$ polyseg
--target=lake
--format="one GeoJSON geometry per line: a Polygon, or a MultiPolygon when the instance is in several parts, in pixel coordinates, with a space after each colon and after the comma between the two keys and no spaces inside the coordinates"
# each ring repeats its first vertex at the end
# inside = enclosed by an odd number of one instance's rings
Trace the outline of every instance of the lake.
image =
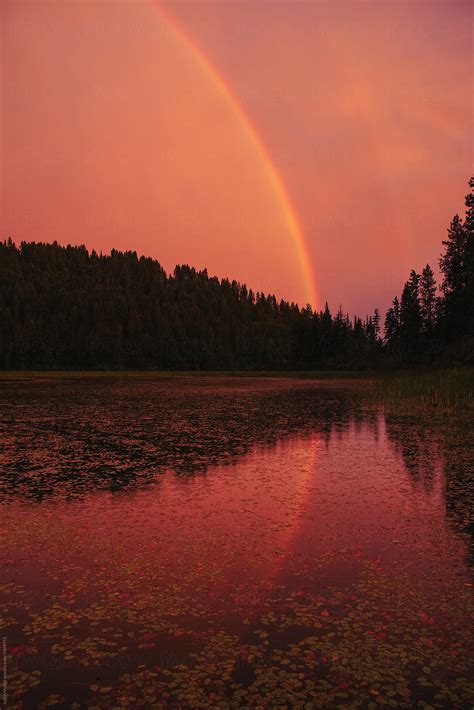
{"type": "Polygon", "coordinates": [[[408,408],[384,408],[374,399],[370,381],[202,377],[49,377],[45,375],[0,381],[0,451],[2,631],[7,708],[305,708],[470,708],[474,705],[472,655],[472,517],[474,454],[472,423],[467,414],[416,413],[408,408]]]}

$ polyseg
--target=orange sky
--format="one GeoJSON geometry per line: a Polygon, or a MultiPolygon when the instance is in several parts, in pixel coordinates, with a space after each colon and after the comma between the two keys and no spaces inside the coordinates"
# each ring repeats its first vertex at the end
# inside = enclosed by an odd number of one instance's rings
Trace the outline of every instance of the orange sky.
{"type": "Polygon", "coordinates": [[[201,0],[160,3],[153,0],[5,0],[0,7],[2,30],[2,131],[1,238],[82,243],[99,250],[130,249],[157,257],[168,271],[177,263],[187,263],[302,303],[319,300],[363,315],[377,305],[383,308],[400,289],[410,268],[436,263],[449,219],[462,205],[472,167],[472,5],[468,2],[318,0],[302,2],[201,0]]]}

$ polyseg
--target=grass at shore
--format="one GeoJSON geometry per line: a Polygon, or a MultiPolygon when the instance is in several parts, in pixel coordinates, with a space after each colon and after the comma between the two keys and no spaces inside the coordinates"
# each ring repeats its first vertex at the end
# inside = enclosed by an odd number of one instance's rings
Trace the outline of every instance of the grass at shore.
{"type": "Polygon", "coordinates": [[[455,368],[438,370],[399,370],[391,372],[334,370],[282,371],[43,371],[0,371],[0,381],[28,381],[51,379],[102,379],[157,380],[187,378],[229,378],[234,377],[251,378],[275,378],[319,380],[358,380],[371,381],[374,385],[371,392],[376,401],[395,406],[413,406],[427,410],[445,410],[474,409],[474,368],[455,368]]]}
{"type": "Polygon", "coordinates": [[[384,374],[376,378],[376,384],[374,392],[377,399],[382,401],[386,404],[398,406],[411,405],[427,410],[441,410],[446,411],[474,409],[474,368],[459,368],[457,369],[450,369],[423,371],[404,371],[384,374]]]}
{"type": "Polygon", "coordinates": [[[19,371],[0,371],[0,380],[39,379],[49,378],[60,379],[71,379],[90,378],[105,379],[109,378],[140,379],[163,379],[187,377],[199,378],[208,377],[284,378],[328,380],[341,379],[367,379],[373,376],[366,371],[333,370],[301,371],[181,371],[101,371],[97,370],[91,371],[34,371],[23,370],[19,371]]]}

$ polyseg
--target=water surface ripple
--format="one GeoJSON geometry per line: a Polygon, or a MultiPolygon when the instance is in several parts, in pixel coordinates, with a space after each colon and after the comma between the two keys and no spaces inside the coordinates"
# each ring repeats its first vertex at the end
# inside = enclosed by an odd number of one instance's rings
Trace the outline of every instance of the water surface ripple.
{"type": "Polygon", "coordinates": [[[445,418],[384,409],[370,399],[370,385],[364,382],[247,378],[40,378],[3,381],[0,385],[0,450],[2,634],[6,643],[8,708],[304,708],[471,708],[474,704],[472,688],[472,554],[473,440],[471,423],[462,415],[445,418]]]}

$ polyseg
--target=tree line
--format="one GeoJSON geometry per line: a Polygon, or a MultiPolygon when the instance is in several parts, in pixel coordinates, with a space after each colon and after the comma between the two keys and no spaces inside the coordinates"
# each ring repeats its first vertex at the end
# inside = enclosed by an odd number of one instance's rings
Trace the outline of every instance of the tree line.
{"type": "Polygon", "coordinates": [[[474,363],[474,177],[469,182],[470,191],[465,198],[466,210],[464,220],[456,214],[450,223],[447,239],[442,242],[444,250],[439,259],[439,265],[443,280],[438,290],[433,270],[428,263],[420,273],[412,270],[400,296],[395,297],[386,315],[384,329],[384,350],[388,360],[397,363],[434,363],[455,364],[474,363]]]}
{"type": "Polygon", "coordinates": [[[340,310],[332,315],[328,306],[318,311],[256,292],[237,282],[209,276],[206,269],[199,271],[187,265],[179,266],[168,276],[157,260],[113,249],[108,256],[80,247],[22,241],[18,247],[11,239],[0,242],[0,369],[64,369],[249,370],[359,369],[387,364],[436,362],[448,358],[472,363],[474,330],[473,263],[473,220],[474,200],[472,192],[467,197],[465,221],[456,216],[451,223],[440,264],[444,279],[438,296],[433,271],[427,265],[420,275],[413,270],[400,298],[396,297],[386,316],[383,335],[379,310],[364,318],[352,317],[340,310]]]}
{"type": "Polygon", "coordinates": [[[254,291],[239,283],[210,276],[187,265],[177,266],[172,275],[167,275],[157,260],[114,250],[108,255],[90,252],[84,247],[22,242],[18,247],[10,240],[0,243],[0,367],[4,369],[142,369],[197,370],[298,369],[316,367],[362,367],[378,349],[379,317],[351,319],[340,311],[333,317],[327,306],[321,313],[254,291]]]}

